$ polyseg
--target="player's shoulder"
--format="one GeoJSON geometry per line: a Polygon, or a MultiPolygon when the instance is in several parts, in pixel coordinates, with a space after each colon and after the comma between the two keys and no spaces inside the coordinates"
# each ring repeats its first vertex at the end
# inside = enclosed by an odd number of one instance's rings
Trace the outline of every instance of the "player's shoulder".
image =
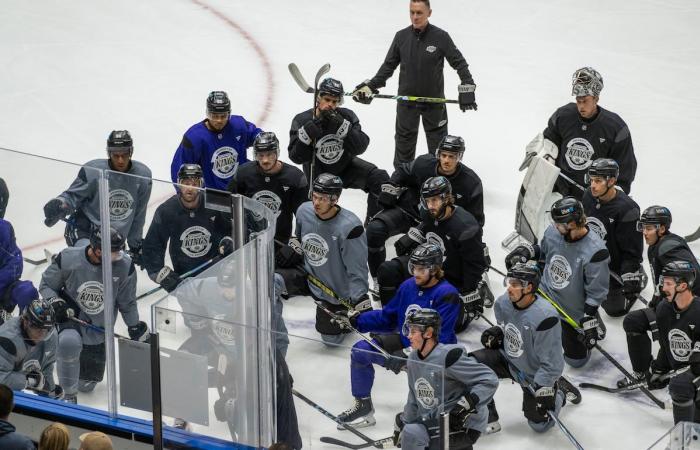
{"type": "Polygon", "coordinates": [[[131,159],[131,167],[129,171],[130,174],[144,177],[148,178],[152,178],[152,172],[148,166],[142,162],[131,159]]]}
{"type": "Polygon", "coordinates": [[[258,164],[256,160],[252,160],[244,163],[240,165],[234,177],[234,180],[238,181],[241,179],[249,177],[254,177],[257,173],[258,164]]]}
{"type": "Polygon", "coordinates": [[[342,116],[346,119],[352,122],[360,121],[359,120],[357,116],[354,111],[348,108],[344,107],[338,107],[336,111],[342,116]]]}
{"type": "MultiPolygon", "coordinates": [[[[104,170],[111,170],[109,164],[109,160],[104,158],[94,159],[90,160],[83,164],[83,168],[95,169],[104,170]]],[[[88,176],[92,175],[92,179],[98,175],[98,171],[88,170],[86,171],[88,176]]]]}
{"type": "Polygon", "coordinates": [[[299,219],[305,219],[309,217],[314,214],[313,203],[310,201],[306,201],[299,206],[297,210],[296,217],[299,219]]]}
{"type": "Polygon", "coordinates": [[[599,119],[603,122],[614,125],[617,128],[627,127],[627,125],[623,119],[616,113],[604,108],[598,106],[599,110],[599,119]]]}
{"type": "Polygon", "coordinates": [[[299,176],[304,176],[303,172],[300,168],[295,165],[282,161],[282,167],[281,174],[287,177],[291,177],[295,180],[297,180],[299,176]]]}
{"type": "Polygon", "coordinates": [[[552,115],[552,119],[556,120],[562,118],[566,119],[567,118],[578,118],[578,110],[575,103],[571,102],[557,108],[552,115]]]}
{"type": "Polygon", "coordinates": [[[473,214],[468,211],[464,208],[460,206],[456,205],[455,210],[453,215],[457,218],[461,224],[465,226],[465,231],[473,231],[471,227],[476,227],[476,231],[479,229],[479,225],[473,214]]]}
{"type": "Polygon", "coordinates": [[[307,109],[307,110],[302,111],[295,115],[292,121],[293,123],[297,122],[300,126],[302,125],[307,121],[311,119],[313,114],[311,109],[307,109]]]}
{"type": "Polygon", "coordinates": [[[235,128],[246,128],[248,123],[249,123],[243,116],[237,115],[230,115],[229,120],[229,124],[235,128]]]}
{"type": "Polygon", "coordinates": [[[186,137],[191,138],[202,134],[208,132],[208,130],[205,124],[205,120],[196,123],[189,127],[184,134],[186,137]]]}
{"type": "Polygon", "coordinates": [[[437,175],[436,168],[438,163],[438,159],[434,155],[428,154],[423,154],[416,158],[413,164],[413,168],[412,172],[422,178],[426,179],[437,175]]]}
{"type": "Polygon", "coordinates": [[[359,217],[353,212],[345,208],[340,208],[338,215],[343,225],[349,229],[352,229],[358,226],[363,227],[363,224],[359,217]]]}

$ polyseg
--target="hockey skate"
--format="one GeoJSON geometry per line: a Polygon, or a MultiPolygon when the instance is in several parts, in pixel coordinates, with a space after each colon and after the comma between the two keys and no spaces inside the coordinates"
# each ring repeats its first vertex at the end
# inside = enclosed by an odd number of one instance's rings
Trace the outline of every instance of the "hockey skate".
{"type": "MultiPolygon", "coordinates": [[[[376,421],[374,417],[374,410],[371,397],[361,398],[354,398],[354,404],[352,407],[338,415],[339,420],[355,428],[361,428],[375,425],[376,421]]],[[[342,425],[338,425],[338,430],[342,430],[346,429],[342,425]]]]}
{"type": "Polygon", "coordinates": [[[649,377],[649,372],[637,372],[635,371],[631,373],[631,377],[626,376],[622,379],[618,380],[616,384],[618,388],[626,388],[630,386],[635,385],[641,382],[648,381],[649,377]]]}
{"type": "Polygon", "coordinates": [[[179,429],[184,430],[190,432],[192,431],[192,427],[190,423],[185,420],[181,418],[175,418],[173,423],[173,427],[179,429]]]}
{"type": "Polygon", "coordinates": [[[561,390],[565,394],[566,400],[574,404],[578,404],[581,402],[582,398],[581,394],[578,388],[576,387],[563,376],[558,379],[558,385],[561,390]]]}
{"type": "Polygon", "coordinates": [[[496,433],[501,431],[501,426],[499,420],[499,416],[493,399],[487,406],[488,410],[488,421],[487,426],[483,434],[487,435],[496,433]]]}
{"type": "Polygon", "coordinates": [[[77,394],[64,394],[64,396],[62,400],[67,403],[73,404],[77,404],[77,394]]]}

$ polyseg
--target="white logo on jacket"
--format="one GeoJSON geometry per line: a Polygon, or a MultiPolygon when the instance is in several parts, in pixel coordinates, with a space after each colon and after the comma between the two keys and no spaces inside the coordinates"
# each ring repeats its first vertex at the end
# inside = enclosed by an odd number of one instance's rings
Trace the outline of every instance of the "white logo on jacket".
{"type": "Polygon", "coordinates": [[[553,255],[549,261],[546,268],[553,287],[557,289],[563,289],[569,284],[572,273],[572,269],[567,259],[560,255],[553,255]]]}
{"type": "Polygon", "coordinates": [[[589,216],[587,219],[587,224],[590,230],[594,232],[604,241],[606,241],[607,233],[604,223],[599,219],[595,217],[589,216]]]}
{"type": "Polygon", "coordinates": [[[130,192],[124,189],[116,189],[110,192],[109,196],[110,220],[117,221],[124,220],[130,216],[133,210],[132,208],[134,201],[133,197],[130,192]]]}
{"type": "Polygon", "coordinates": [[[230,322],[226,320],[224,314],[216,314],[212,323],[212,329],[214,333],[222,344],[227,346],[231,346],[235,344],[235,326],[230,322]]]}
{"type": "Polygon", "coordinates": [[[670,352],[675,360],[681,362],[688,362],[692,347],[692,342],[688,335],[683,331],[679,329],[674,328],[669,331],[668,336],[670,352]]]}
{"type": "Polygon", "coordinates": [[[184,230],[180,236],[181,243],[180,248],[183,253],[189,257],[196,258],[206,255],[209,251],[212,245],[211,242],[211,232],[202,226],[192,226],[184,230]]]}
{"type": "Polygon", "coordinates": [[[519,329],[512,323],[508,323],[505,327],[504,340],[504,347],[508,356],[515,358],[519,357],[524,353],[523,346],[523,339],[519,329]]]}
{"type": "MultiPolygon", "coordinates": [[[[261,203],[273,212],[277,217],[280,212],[280,207],[282,202],[279,196],[275,193],[271,191],[267,190],[264,190],[257,192],[253,195],[252,199],[257,201],[261,203]]],[[[259,215],[254,212],[253,215],[256,216],[256,219],[260,219],[259,215]]]]}
{"type": "Polygon", "coordinates": [[[306,261],[311,265],[317,267],[324,265],[327,261],[327,255],[329,251],[329,246],[323,237],[315,233],[310,233],[302,236],[302,248],[306,257],[306,261]]]}
{"type": "Polygon", "coordinates": [[[436,47],[432,45],[426,47],[426,51],[430,53],[434,53],[437,49],[437,47],[436,47]]]}
{"type": "Polygon", "coordinates": [[[575,170],[585,170],[591,165],[593,158],[594,150],[591,144],[585,138],[574,138],[567,143],[567,149],[565,153],[565,158],[569,166],[570,167],[575,170]]]}
{"type": "Polygon", "coordinates": [[[76,301],[80,307],[86,314],[93,315],[101,313],[104,308],[103,287],[102,283],[95,281],[86,281],[78,287],[76,301]]]}
{"type": "Polygon", "coordinates": [[[414,384],[414,393],[417,400],[423,408],[428,409],[433,409],[437,404],[437,400],[435,396],[435,391],[431,384],[425,378],[421,377],[416,380],[414,384]]]}
{"type": "Polygon", "coordinates": [[[213,153],[211,160],[213,174],[220,178],[227,179],[234,175],[238,166],[238,154],[234,148],[228,146],[217,148],[217,150],[213,153]]]}
{"type": "Polygon", "coordinates": [[[338,162],[341,158],[344,152],[343,145],[345,141],[334,134],[328,134],[319,139],[316,146],[317,147],[316,156],[322,163],[330,165],[338,162]]]}

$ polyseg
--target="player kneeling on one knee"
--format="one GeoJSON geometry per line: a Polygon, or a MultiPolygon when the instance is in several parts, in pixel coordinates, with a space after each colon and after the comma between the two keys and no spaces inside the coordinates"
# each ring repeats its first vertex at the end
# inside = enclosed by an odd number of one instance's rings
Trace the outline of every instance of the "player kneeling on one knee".
{"type": "Polygon", "coordinates": [[[459,313],[460,303],[458,291],[446,280],[442,269],[443,253],[438,245],[425,243],[415,248],[411,254],[408,265],[413,277],[403,282],[390,302],[381,310],[359,313],[355,311],[342,311],[337,319],[339,326],[348,333],[354,328],[362,332],[382,333],[375,336],[373,342],[392,356],[381,355],[368,341],[361,340],[354,345],[351,355],[351,378],[352,392],[355,402],[352,407],[339,415],[339,419],[356,427],[374,425],[373,409],[371,395],[374,376],[373,364],[381,365],[397,374],[406,367],[406,355],[410,353],[410,343],[406,326],[406,321],[409,316],[422,308],[430,308],[436,310],[444,324],[439,335],[438,341],[445,344],[455,344],[457,340],[455,334],[455,324],[459,313]],[[401,335],[398,331],[403,327],[401,335]]]}
{"type": "Polygon", "coordinates": [[[461,345],[438,343],[441,323],[440,313],[432,309],[419,309],[405,319],[412,350],[407,363],[409,395],[403,412],[396,416],[394,438],[395,444],[405,450],[438,449],[440,440],[440,411],[449,411],[449,448],[455,450],[472,449],[473,444],[486,429],[488,414],[487,405],[492,399],[498,385],[498,379],[491,369],[470,356],[461,345]],[[445,368],[437,371],[436,366],[445,368]]]}

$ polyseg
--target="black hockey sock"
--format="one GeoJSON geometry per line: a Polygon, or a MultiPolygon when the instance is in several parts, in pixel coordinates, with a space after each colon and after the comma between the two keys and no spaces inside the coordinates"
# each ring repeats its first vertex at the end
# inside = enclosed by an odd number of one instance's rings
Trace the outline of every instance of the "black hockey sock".
{"type": "Polygon", "coordinates": [[[631,333],[627,333],[628,350],[633,370],[636,372],[643,373],[648,371],[649,369],[652,358],[652,342],[647,334],[631,333]]]}
{"type": "Polygon", "coordinates": [[[377,277],[379,267],[386,259],[386,250],[384,246],[378,248],[368,248],[368,264],[370,273],[373,278],[377,277]]]}

